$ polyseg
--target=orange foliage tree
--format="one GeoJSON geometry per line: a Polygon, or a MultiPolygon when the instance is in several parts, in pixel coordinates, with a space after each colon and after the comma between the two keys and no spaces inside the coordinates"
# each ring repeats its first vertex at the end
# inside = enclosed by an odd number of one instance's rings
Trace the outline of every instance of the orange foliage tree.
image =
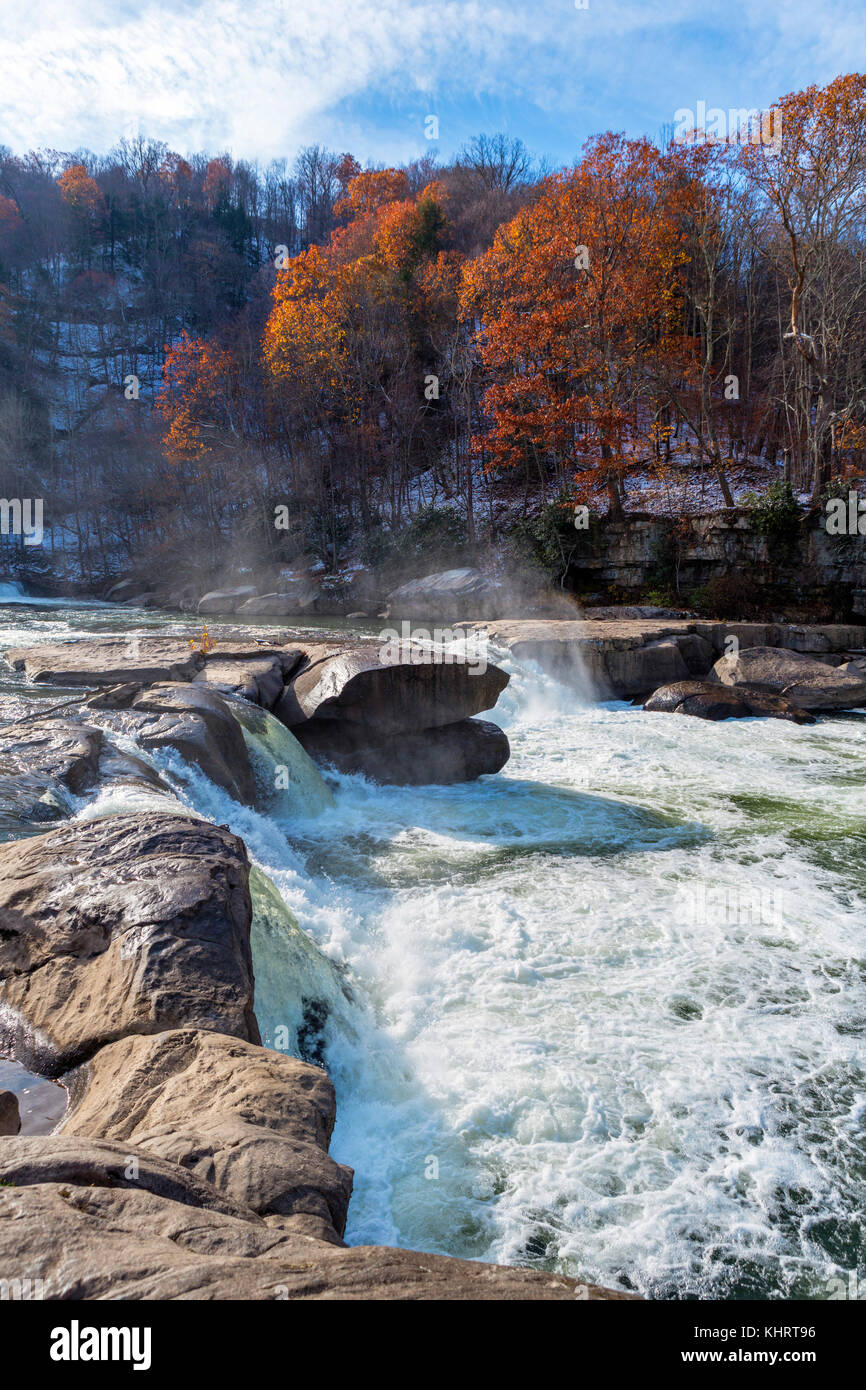
{"type": "Polygon", "coordinates": [[[335,210],[345,221],[324,247],[313,246],[293,259],[278,276],[262,346],[270,384],[272,423],[290,456],[303,457],[317,504],[332,516],[348,475],[353,479],[362,516],[367,523],[376,504],[375,483],[383,480],[393,516],[407,496],[420,419],[427,409],[421,321],[436,286],[426,269],[436,259],[445,222],[443,189],[434,184],[412,197],[404,170],[363,171],[351,178],[335,210]]]}
{"type": "Polygon", "coordinates": [[[581,494],[604,483],[613,516],[622,515],[621,478],[647,443],[652,361],[667,348],[677,320],[678,272],[684,258],[675,221],[660,193],[664,179],[663,157],[651,143],[607,134],[589,144],[579,167],[548,179],[539,199],[498,231],[490,251],[467,265],[460,296],[463,318],[474,325],[486,382],[483,400],[486,425],[475,441],[489,468],[519,468],[544,484],[551,475],[561,482],[567,473],[575,474],[581,494]]]}

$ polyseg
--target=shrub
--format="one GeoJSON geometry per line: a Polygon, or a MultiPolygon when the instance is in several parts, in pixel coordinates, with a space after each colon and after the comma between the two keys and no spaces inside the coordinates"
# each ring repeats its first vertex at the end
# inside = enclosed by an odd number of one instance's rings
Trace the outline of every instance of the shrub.
{"type": "Polygon", "coordinates": [[[753,492],[747,493],[742,500],[743,505],[749,509],[754,529],[770,539],[789,540],[798,535],[801,516],[801,508],[790,482],[779,480],[770,485],[766,492],[759,496],[753,492]]]}
{"type": "Polygon", "coordinates": [[[753,579],[741,573],[730,573],[711,578],[707,583],[694,591],[690,597],[690,605],[704,616],[732,620],[749,618],[755,613],[756,585],[753,579]]]}
{"type": "Polygon", "coordinates": [[[399,549],[406,560],[433,561],[446,567],[459,563],[468,540],[467,525],[461,514],[453,508],[437,508],[431,505],[416,514],[399,535],[399,549]]]}

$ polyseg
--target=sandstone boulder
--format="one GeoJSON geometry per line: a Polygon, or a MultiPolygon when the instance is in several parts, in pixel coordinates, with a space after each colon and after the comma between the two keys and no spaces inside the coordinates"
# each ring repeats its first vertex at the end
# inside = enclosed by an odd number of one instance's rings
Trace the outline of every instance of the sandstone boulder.
{"type": "Polygon", "coordinates": [[[133,1144],[88,1137],[50,1136],[17,1136],[14,1141],[0,1145],[0,1181],[20,1188],[47,1183],[72,1184],[77,1188],[135,1188],[174,1202],[216,1211],[247,1219],[254,1215],[249,1208],[226,1196],[199,1175],[133,1144]]]}
{"type": "Polygon", "coordinates": [[[222,659],[217,655],[208,659],[204,667],[194,678],[194,684],[204,684],[217,690],[235,694],[248,701],[271,710],[282,695],[287,673],[301,662],[301,653],[268,652],[264,649],[265,654],[249,659],[222,659]]]}
{"type": "Polygon", "coordinates": [[[325,1072],[296,1058],[211,1032],[183,1029],[146,1037],[129,1037],[101,1049],[74,1077],[70,1112],[62,1126],[63,1134],[113,1139],[168,1160],[201,1177],[240,1206],[264,1215],[297,1216],[299,1228],[335,1242],[344,1232],[353,1173],[327,1156],[336,1110],[333,1086],[325,1072]]]}
{"type": "Polygon", "coordinates": [[[56,1300],[237,1300],[244,1301],[301,1300],[499,1301],[560,1300],[565,1301],[628,1300],[636,1296],[586,1285],[568,1277],[386,1247],[341,1247],[284,1228],[285,1218],[244,1218],[205,1205],[195,1206],[134,1187],[105,1186],[85,1181],[49,1182],[0,1188],[0,1266],[6,1280],[41,1280],[45,1298],[56,1300]]]}
{"type": "Polygon", "coordinates": [[[510,679],[499,667],[488,664],[482,672],[468,662],[393,660],[388,643],[359,643],[341,650],[333,648],[309,661],[292,679],[274,710],[277,717],[293,730],[311,720],[360,724],[384,734],[409,732],[449,724],[492,708],[510,679]]]}
{"type": "Polygon", "coordinates": [[[232,613],[238,610],[242,603],[256,595],[257,590],[255,585],[245,585],[218,590],[210,591],[200,598],[197,605],[198,614],[211,614],[232,613]]]}
{"type": "MultiPolygon", "coordinates": [[[[618,694],[634,694],[651,690],[662,684],[689,678],[690,670],[681,651],[677,638],[671,637],[650,641],[643,645],[612,645],[603,650],[601,668],[597,676],[597,682],[603,693],[606,685],[608,690],[618,694]]],[[[589,661],[590,668],[595,668],[595,662],[589,661]]]]}
{"type": "Polygon", "coordinates": [[[136,734],[139,744],[146,749],[172,747],[177,749],[185,760],[194,764],[209,778],[238,801],[253,805],[255,798],[255,781],[242,731],[225,700],[206,686],[196,683],[188,684],[170,683],[155,686],[135,697],[132,709],[140,714],[152,714],[154,718],[143,723],[136,734]]]}
{"type": "Polygon", "coordinates": [[[149,1034],[184,1025],[210,1029],[248,1040],[260,1040],[253,1010],[253,977],[249,938],[251,919],[248,861],[243,843],[225,829],[185,817],[147,813],[64,825],[48,834],[0,846],[0,1047],[31,1070],[54,1077],[93,1055],[97,1048],[130,1034],[149,1034]]]}
{"type": "Polygon", "coordinates": [[[45,783],[62,784],[75,794],[80,793],[96,781],[103,738],[102,730],[79,723],[71,719],[46,716],[42,719],[13,723],[0,728],[0,758],[7,773],[13,767],[21,773],[36,777],[45,783]]]}
{"type": "Polygon", "coordinates": [[[716,658],[716,653],[711,643],[706,639],[697,634],[685,634],[676,636],[675,640],[688,670],[691,675],[697,677],[705,677],[711,669],[716,658]]]}
{"type": "Polygon", "coordinates": [[[669,712],[712,720],[763,716],[786,719],[799,724],[815,723],[814,717],[796,706],[784,697],[746,687],[733,688],[705,681],[683,681],[660,687],[642,707],[649,712],[669,712]]]}
{"type": "Polygon", "coordinates": [[[477,617],[494,617],[503,604],[499,586],[476,568],[458,568],[428,575],[400,586],[387,596],[391,617],[396,619],[411,618],[451,621],[465,619],[467,615],[477,617]]]}
{"type": "Polygon", "coordinates": [[[284,580],[280,591],[254,597],[245,601],[237,610],[239,616],[284,616],[307,613],[315,607],[321,597],[321,590],[313,580],[306,576],[284,580]]]}
{"type": "Polygon", "coordinates": [[[314,760],[346,773],[361,773],[376,783],[397,785],[451,784],[474,780],[480,776],[499,772],[511,756],[508,738],[500,727],[490,721],[468,718],[450,724],[421,730],[415,733],[401,733],[384,736],[366,727],[336,721],[314,720],[292,729],[298,740],[314,760]]]}
{"type": "Polygon", "coordinates": [[[13,1092],[3,1089],[0,1093],[0,1136],[10,1136],[17,1135],[21,1128],[21,1119],[18,1098],[13,1092]]]}
{"type": "Polygon", "coordinates": [[[102,638],[28,648],[7,650],[4,657],[15,669],[23,670],[28,680],[65,686],[115,686],[130,682],[150,684],[160,681],[190,680],[204,663],[204,657],[182,639],[138,637],[126,638],[102,638]]]}
{"type": "Polygon", "coordinates": [[[840,667],[833,667],[811,656],[790,650],[771,647],[753,647],[719,658],[708,680],[736,688],[746,685],[757,690],[785,696],[792,704],[808,710],[857,708],[866,705],[866,681],[840,667]]]}

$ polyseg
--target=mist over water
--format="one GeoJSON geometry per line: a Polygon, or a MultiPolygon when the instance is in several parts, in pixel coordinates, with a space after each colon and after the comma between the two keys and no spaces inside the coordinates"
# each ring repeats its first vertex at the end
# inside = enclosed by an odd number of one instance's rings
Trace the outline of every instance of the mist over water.
{"type": "MultiPolygon", "coordinates": [[[[381,1242],[555,1270],[663,1297],[827,1297],[832,1277],[866,1267],[863,1250],[866,984],[864,980],[864,847],[866,843],[866,719],[847,714],[801,729],[776,720],[703,721],[646,713],[621,703],[591,706],[532,667],[511,661],[512,682],[491,717],[508,729],[513,758],[500,775],[461,787],[380,788],[358,777],[326,776],[297,758],[282,805],[245,809],[168,753],[153,760],[179,783],[176,799],[139,791],[133,798],[208,816],[243,836],[255,865],[257,1009],[263,1036],[326,1065],[337,1087],[338,1117],[331,1153],[357,1172],[347,1237],[351,1244],[381,1242]]],[[[293,759],[294,741],[266,727],[254,730],[261,759],[293,759]]],[[[102,794],[99,813],[127,809],[123,789],[102,794]]]]}

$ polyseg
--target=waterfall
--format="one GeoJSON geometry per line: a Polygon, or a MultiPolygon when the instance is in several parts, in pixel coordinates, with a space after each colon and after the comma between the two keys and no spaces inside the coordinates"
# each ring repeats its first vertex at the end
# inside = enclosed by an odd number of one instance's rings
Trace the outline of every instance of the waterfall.
{"type": "Polygon", "coordinates": [[[250,875],[250,889],[253,906],[251,942],[255,967],[255,1010],[264,1045],[318,1063],[324,1060],[325,1028],[332,1015],[339,1014],[340,1032],[351,1026],[344,1013],[352,995],[337,966],[324,955],[301,929],[272,879],[254,863],[250,875]]]}
{"type": "Polygon", "coordinates": [[[261,809],[278,820],[316,815],[334,805],[334,798],[313,761],[288,729],[268,711],[242,700],[231,701],[232,712],[242,728],[259,792],[261,809]]]}

